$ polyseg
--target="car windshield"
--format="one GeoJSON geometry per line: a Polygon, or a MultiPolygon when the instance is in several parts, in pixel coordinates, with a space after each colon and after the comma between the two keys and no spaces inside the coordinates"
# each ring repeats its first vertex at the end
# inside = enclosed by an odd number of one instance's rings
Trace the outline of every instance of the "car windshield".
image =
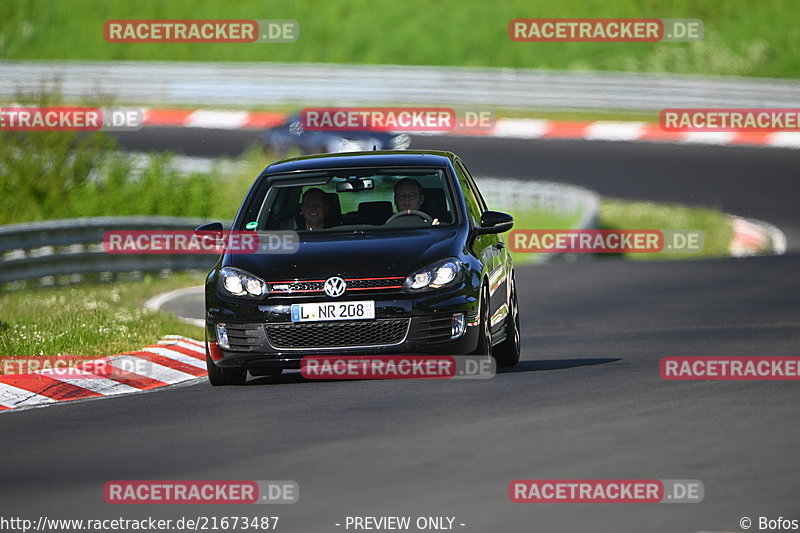
{"type": "Polygon", "coordinates": [[[259,231],[292,230],[303,232],[342,232],[407,228],[419,228],[450,225],[455,222],[452,197],[444,169],[430,168],[396,169],[361,169],[338,169],[267,176],[260,185],[242,221],[242,228],[259,231]]]}

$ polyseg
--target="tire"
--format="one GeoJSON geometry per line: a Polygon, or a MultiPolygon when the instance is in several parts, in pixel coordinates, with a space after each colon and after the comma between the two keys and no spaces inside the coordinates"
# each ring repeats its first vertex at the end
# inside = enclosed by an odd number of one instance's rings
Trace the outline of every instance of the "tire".
{"type": "Polygon", "coordinates": [[[495,347],[493,355],[494,356],[498,367],[512,367],[519,363],[521,343],[519,319],[519,311],[515,283],[512,277],[510,305],[509,313],[506,319],[506,339],[495,347]]]}
{"type": "Polygon", "coordinates": [[[485,285],[482,290],[482,294],[480,304],[480,308],[481,316],[479,325],[480,329],[479,338],[475,350],[471,353],[474,355],[492,356],[492,349],[490,325],[491,316],[490,315],[488,288],[485,285]]]}
{"type": "Polygon", "coordinates": [[[213,386],[242,385],[246,382],[247,376],[247,371],[242,369],[234,368],[219,368],[211,359],[207,349],[206,350],[206,362],[208,374],[208,381],[213,386]]]}

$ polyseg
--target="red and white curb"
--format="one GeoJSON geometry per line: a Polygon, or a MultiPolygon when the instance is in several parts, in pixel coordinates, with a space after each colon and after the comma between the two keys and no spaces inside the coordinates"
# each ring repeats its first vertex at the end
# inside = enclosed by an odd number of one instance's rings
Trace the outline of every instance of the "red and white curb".
{"type": "Polygon", "coordinates": [[[134,351],[87,361],[66,373],[59,369],[50,369],[28,374],[13,374],[0,376],[0,412],[22,408],[39,407],[71,401],[135,393],[185,382],[206,376],[205,349],[203,343],[190,338],[169,335],[154,345],[148,346],[139,351],[134,351]],[[138,369],[135,373],[129,369],[138,369]]]}
{"type": "MultiPolygon", "coordinates": [[[[664,132],[657,123],[614,121],[562,121],[539,119],[498,118],[493,128],[483,130],[461,131],[444,135],[524,139],[575,139],[595,141],[621,141],[713,145],[756,146],[782,148],[800,148],[800,132],[664,132]]],[[[288,115],[283,113],[209,110],[167,109],[144,109],[144,126],[158,126],[219,129],[263,129],[282,124],[288,115]]],[[[415,132],[414,135],[443,135],[441,132],[415,132]]]]}
{"type": "Polygon", "coordinates": [[[730,254],[735,257],[743,257],[759,255],[767,253],[782,255],[786,253],[786,238],[784,233],[777,227],[764,221],[736,216],[729,216],[732,225],[733,235],[730,246],[730,254]]]}

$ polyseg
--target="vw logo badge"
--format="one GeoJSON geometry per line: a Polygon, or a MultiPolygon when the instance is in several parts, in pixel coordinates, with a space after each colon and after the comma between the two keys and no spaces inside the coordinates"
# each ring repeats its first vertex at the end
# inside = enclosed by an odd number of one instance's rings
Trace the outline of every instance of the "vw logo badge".
{"type": "Polygon", "coordinates": [[[342,295],[345,291],[346,287],[346,282],[342,278],[338,277],[331,277],[326,280],[324,284],[324,293],[331,297],[338,297],[342,295]]]}

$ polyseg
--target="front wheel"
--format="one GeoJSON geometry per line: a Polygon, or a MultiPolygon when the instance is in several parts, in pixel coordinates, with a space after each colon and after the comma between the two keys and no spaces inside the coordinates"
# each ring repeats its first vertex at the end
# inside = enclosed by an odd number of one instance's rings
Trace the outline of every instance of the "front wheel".
{"type": "Polygon", "coordinates": [[[495,348],[494,355],[498,367],[514,367],[519,361],[521,344],[519,314],[516,290],[515,285],[512,280],[512,285],[509,314],[506,319],[506,339],[495,348]]]}
{"type": "Polygon", "coordinates": [[[211,359],[207,348],[206,350],[206,362],[208,374],[208,381],[213,386],[242,385],[246,382],[247,376],[247,370],[235,368],[219,368],[211,359]]]}

